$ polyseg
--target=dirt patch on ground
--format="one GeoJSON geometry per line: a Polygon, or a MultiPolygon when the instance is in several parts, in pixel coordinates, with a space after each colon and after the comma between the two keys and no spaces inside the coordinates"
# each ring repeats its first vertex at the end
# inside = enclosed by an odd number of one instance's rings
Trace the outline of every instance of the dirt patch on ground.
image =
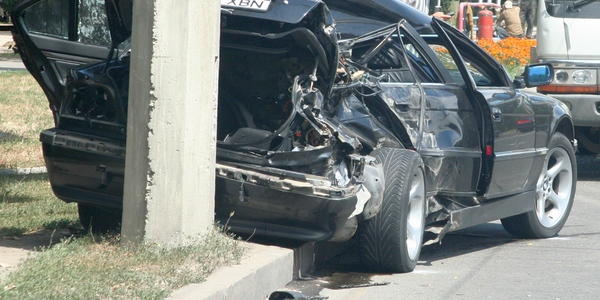
{"type": "Polygon", "coordinates": [[[4,280],[9,273],[17,268],[18,264],[28,257],[28,255],[35,255],[35,253],[46,247],[59,242],[63,239],[72,235],[68,229],[61,229],[56,231],[50,230],[44,230],[17,237],[3,237],[0,241],[0,283],[4,280]]]}

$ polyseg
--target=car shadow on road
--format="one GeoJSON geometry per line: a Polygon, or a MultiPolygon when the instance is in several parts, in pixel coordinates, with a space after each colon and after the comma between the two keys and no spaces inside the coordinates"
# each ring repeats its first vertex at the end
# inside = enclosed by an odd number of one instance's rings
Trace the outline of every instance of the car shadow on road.
{"type": "MultiPolygon", "coordinates": [[[[480,225],[447,234],[442,241],[443,242],[424,246],[422,249],[418,265],[429,265],[433,262],[451,257],[453,257],[491,248],[521,240],[516,238],[505,231],[499,222],[494,222],[480,225]]],[[[338,272],[361,274],[368,274],[360,264],[358,247],[355,243],[351,248],[315,272],[313,275],[317,276],[326,276],[338,272]]]]}
{"type": "Polygon", "coordinates": [[[590,155],[578,154],[577,157],[578,180],[595,181],[600,181],[600,155],[590,155]]]}
{"type": "MultiPolygon", "coordinates": [[[[447,234],[441,242],[424,246],[418,263],[417,269],[432,265],[436,261],[463,255],[520,241],[505,231],[499,221],[480,225],[447,234]]],[[[359,252],[357,243],[352,243],[349,249],[312,273],[310,278],[295,281],[287,287],[301,290],[308,295],[318,295],[320,290],[325,288],[332,289],[339,289],[385,284],[371,281],[374,276],[383,274],[368,272],[361,265],[359,259],[359,252]]]]}
{"type": "Polygon", "coordinates": [[[515,242],[520,240],[506,232],[501,224],[498,222],[487,223],[468,228],[454,232],[449,233],[442,239],[441,243],[437,243],[424,246],[422,249],[418,265],[428,266],[433,262],[444,259],[458,256],[515,242]]]}

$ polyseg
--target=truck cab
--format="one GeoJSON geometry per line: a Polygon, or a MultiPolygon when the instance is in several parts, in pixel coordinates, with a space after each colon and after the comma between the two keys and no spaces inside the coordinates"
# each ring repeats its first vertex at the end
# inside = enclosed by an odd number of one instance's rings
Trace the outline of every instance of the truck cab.
{"type": "Polygon", "coordinates": [[[600,17],[600,1],[588,0],[569,1],[563,0],[539,0],[538,7],[536,56],[537,61],[551,63],[555,69],[554,82],[549,85],[538,87],[538,91],[551,96],[565,103],[571,110],[576,132],[576,138],[579,142],[579,148],[582,152],[600,154],[600,93],[598,76],[600,72],[600,52],[596,49],[600,48],[600,31],[596,30],[600,17]]]}

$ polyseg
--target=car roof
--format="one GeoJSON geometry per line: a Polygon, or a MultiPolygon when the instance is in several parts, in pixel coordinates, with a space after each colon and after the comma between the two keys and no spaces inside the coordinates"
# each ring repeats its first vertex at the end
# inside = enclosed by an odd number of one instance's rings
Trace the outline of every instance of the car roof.
{"type": "Polygon", "coordinates": [[[348,38],[362,35],[381,28],[404,19],[421,34],[432,33],[433,31],[430,24],[432,20],[430,16],[405,3],[400,0],[324,0],[331,12],[332,16],[336,22],[338,31],[342,34],[342,38],[348,38]]]}
{"type": "MultiPolygon", "coordinates": [[[[237,8],[231,5],[222,5],[221,12],[225,14],[273,21],[292,24],[300,23],[308,13],[323,3],[321,0],[264,0],[269,6],[265,11],[255,10],[241,7],[237,8]]],[[[117,34],[118,44],[127,38],[118,35],[131,35],[133,0],[106,0],[108,11],[107,11],[111,29],[117,34]]]]}
{"type": "MultiPolygon", "coordinates": [[[[332,16],[338,25],[338,30],[344,38],[362,35],[374,30],[384,27],[392,23],[397,23],[400,19],[405,19],[420,33],[431,33],[431,17],[400,0],[276,0],[271,0],[267,11],[259,11],[240,8],[222,7],[222,13],[293,24],[300,22],[311,11],[324,2],[329,8],[332,16]]],[[[107,4],[112,40],[118,44],[130,37],[131,33],[133,0],[106,0],[107,4]]]]}

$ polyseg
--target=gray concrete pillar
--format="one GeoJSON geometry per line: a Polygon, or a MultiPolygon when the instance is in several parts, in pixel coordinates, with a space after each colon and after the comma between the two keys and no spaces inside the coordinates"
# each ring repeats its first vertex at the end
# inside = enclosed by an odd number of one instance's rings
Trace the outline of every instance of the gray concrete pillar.
{"type": "Polygon", "coordinates": [[[145,0],[134,2],[130,87],[128,118],[122,237],[124,242],[153,242],[168,245],[182,244],[205,233],[213,225],[216,139],[220,2],[215,0],[145,0]]]}

